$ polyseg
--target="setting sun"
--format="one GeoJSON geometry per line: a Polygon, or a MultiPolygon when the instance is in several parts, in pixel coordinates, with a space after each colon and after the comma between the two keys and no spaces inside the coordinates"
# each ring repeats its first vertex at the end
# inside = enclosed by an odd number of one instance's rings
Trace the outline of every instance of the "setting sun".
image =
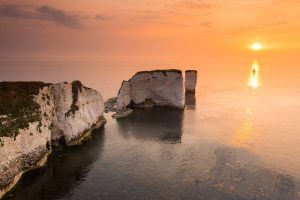
{"type": "Polygon", "coordinates": [[[263,47],[261,43],[254,43],[251,45],[251,49],[257,51],[262,49],[263,47]]]}

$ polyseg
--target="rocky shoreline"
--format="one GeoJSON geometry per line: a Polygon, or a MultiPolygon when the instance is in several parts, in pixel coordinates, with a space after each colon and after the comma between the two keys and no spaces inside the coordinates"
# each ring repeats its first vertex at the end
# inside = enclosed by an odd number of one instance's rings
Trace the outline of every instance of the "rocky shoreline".
{"type": "Polygon", "coordinates": [[[182,75],[182,71],[174,69],[169,70],[164,70],[144,71],[136,73],[129,81],[123,81],[117,97],[108,99],[105,103],[100,93],[90,88],[85,87],[81,82],[77,81],[53,84],[38,82],[0,82],[0,198],[14,186],[25,172],[45,164],[48,156],[51,152],[52,146],[81,144],[84,139],[90,136],[92,130],[103,126],[106,122],[104,116],[104,112],[115,112],[112,116],[115,120],[132,114],[135,108],[144,108],[158,106],[169,107],[182,110],[185,106],[185,91],[195,91],[197,75],[196,70],[190,70],[186,72],[185,83],[182,75]]]}

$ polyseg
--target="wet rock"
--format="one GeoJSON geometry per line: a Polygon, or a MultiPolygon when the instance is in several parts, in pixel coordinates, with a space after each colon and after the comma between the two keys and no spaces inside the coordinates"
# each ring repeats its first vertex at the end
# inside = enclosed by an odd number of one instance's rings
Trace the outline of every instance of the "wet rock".
{"type": "Polygon", "coordinates": [[[117,112],[117,97],[112,97],[114,98],[109,98],[106,102],[105,100],[104,106],[105,104],[105,111],[106,113],[111,112],[117,112]]]}
{"type": "Polygon", "coordinates": [[[185,93],[185,104],[187,109],[195,109],[196,107],[196,98],[195,93],[185,93]]]}
{"type": "Polygon", "coordinates": [[[126,117],[133,113],[133,110],[132,109],[128,109],[127,107],[127,109],[119,111],[118,111],[114,114],[112,116],[113,119],[117,119],[126,117]]]}
{"type": "Polygon", "coordinates": [[[211,169],[209,178],[207,181],[207,185],[210,185],[215,188],[224,192],[233,192],[233,187],[235,194],[244,198],[249,199],[265,200],[266,199],[289,200],[294,200],[299,199],[295,193],[296,189],[296,184],[292,177],[288,175],[284,175],[271,169],[258,167],[254,166],[248,164],[246,160],[253,160],[252,155],[246,152],[239,152],[239,156],[233,148],[217,148],[214,153],[215,155],[215,166],[211,169]],[[242,157],[246,161],[241,162],[240,160],[242,157]]]}
{"type": "Polygon", "coordinates": [[[286,193],[289,194],[293,195],[292,194],[294,193],[295,189],[295,184],[292,178],[293,177],[291,177],[287,175],[279,174],[276,179],[276,186],[280,192],[286,193]]]}

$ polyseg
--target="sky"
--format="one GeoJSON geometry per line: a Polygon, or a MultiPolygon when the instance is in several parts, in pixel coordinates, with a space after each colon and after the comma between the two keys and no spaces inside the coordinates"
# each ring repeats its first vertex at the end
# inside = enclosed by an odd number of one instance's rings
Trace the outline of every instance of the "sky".
{"type": "Polygon", "coordinates": [[[150,0],[26,0],[0,0],[0,81],[31,81],[58,82],[80,80],[85,84],[100,91],[108,90],[107,96],[113,95],[123,80],[128,80],[136,71],[143,70],[172,68],[185,69],[195,69],[199,70],[201,85],[223,84],[238,85],[248,85],[248,72],[251,72],[253,63],[258,63],[259,67],[260,85],[276,87],[300,87],[299,77],[300,69],[300,61],[299,57],[300,47],[300,0],[294,0],[150,0]],[[250,48],[253,43],[260,43],[263,48],[257,52],[250,48]]]}
{"type": "Polygon", "coordinates": [[[247,60],[259,56],[269,63],[287,64],[291,65],[300,63],[295,63],[300,47],[300,1],[296,0],[163,0],[65,0],[28,0],[24,1],[18,0],[0,0],[0,57],[72,57],[93,58],[109,62],[116,60],[129,63],[137,61],[141,63],[153,60],[161,64],[189,64],[218,62],[223,63],[243,63],[247,60]],[[265,49],[257,55],[247,47],[255,42],[261,42],[265,49]]]}

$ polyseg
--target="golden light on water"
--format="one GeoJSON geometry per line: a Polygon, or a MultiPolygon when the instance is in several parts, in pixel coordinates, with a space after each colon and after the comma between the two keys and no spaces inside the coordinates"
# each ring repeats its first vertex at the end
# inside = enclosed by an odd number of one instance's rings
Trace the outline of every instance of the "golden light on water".
{"type": "Polygon", "coordinates": [[[259,65],[257,61],[255,61],[252,65],[252,66],[251,70],[249,74],[249,78],[248,85],[254,89],[258,88],[259,86],[259,65]]]}
{"type": "Polygon", "coordinates": [[[253,131],[254,130],[253,119],[253,108],[252,103],[253,105],[253,98],[251,102],[251,103],[247,109],[246,110],[246,116],[239,127],[238,127],[236,132],[232,137],[230,141],[231,144],[235,146],[246,148],[251,148],[256,139],[256,137],[253,131]]]}
{"type": "Polygon", "coordinates": [[[235,146],[247,148],[247,147],[251,147],[251,144],[254,139],[253,133],[253,125],[251,120],[247,119],[246,119],[237,130],[237,131],[235,135],[234,134],[230,142],[231,144],[235,146]]]}

